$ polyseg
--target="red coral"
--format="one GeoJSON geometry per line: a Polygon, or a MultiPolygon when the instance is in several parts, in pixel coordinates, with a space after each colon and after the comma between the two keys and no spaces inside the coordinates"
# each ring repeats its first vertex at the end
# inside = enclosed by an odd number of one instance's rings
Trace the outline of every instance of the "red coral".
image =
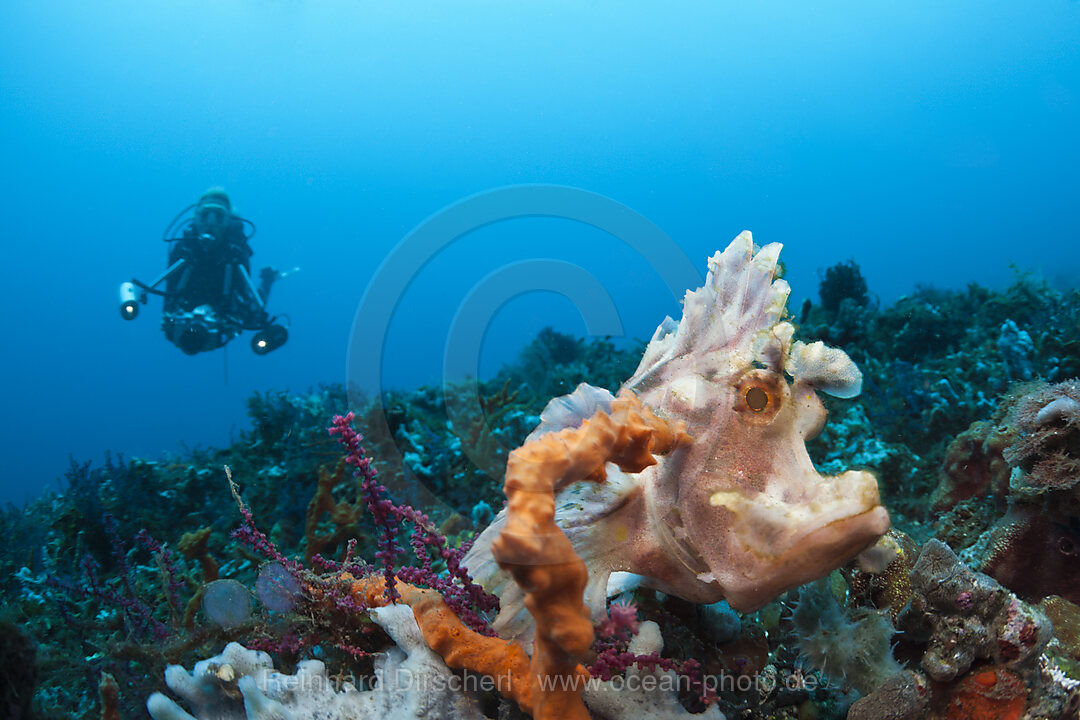
{"type": "Polygon", "coordinates": [[[1024,712],[1026,705],[1026,691],[1022,680],[1013,672],[1004,668],[991,668],[970,673],[958,682],[951,693],[947,715],[948,720],[1017,720],[1024,712]]]}

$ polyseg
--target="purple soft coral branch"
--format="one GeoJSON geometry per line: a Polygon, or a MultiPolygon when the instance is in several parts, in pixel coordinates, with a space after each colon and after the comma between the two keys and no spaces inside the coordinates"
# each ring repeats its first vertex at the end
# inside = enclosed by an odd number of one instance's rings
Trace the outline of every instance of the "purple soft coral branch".
{"type": "Polygon", "coordinates": [[[111,553],[119,569],[119,576],[121,577],[128,595],[134,598],[135,594],[132,585],[133,571],[128,561],[126,551],[119,534],[118,520],[110,513],[104,513],[103,518],[103,525],[110,544],[111,553]]]}
{"type": "Polygon", "coordinates": [[[629,652],[621,652],[613,648],[608,648],[598,654],[588,669],[590,675],[602,681],[607,681],[634,665],[653,673],[658,669],[675,672],[687,678],[691,688],[696,688],[699,699],[707,705],[717,701],[714,689],[705,685],[700,663],[692,658],[680,661],[670,658],[661,657],[657,651],[643,656],[629,652]]]}
{"type": "Polygon", "coordinates": [[[170,550],[151,536],[147,530],[143,527],[135,537],[136,541],[143,545],[154,555],[160,558],[161,566],[167,578],[170,608],[172,609],[174,617],[179,614],[181,606],[181,592],[184,586],[180,579],[180,574],[178,570],[176,561],[170,550]]]}
{"type": "Polygon", "coordinates": [[[350,412],[345,416],[335,415],[328,431],[330,435],[339,435],[338,440],[346,448],[346,463],[356,468],[355,476],[361,480],[361,492],[380,534],[376,558],[382,562],[386,587],[384,593],[388,602],[395,603],[400,597],[395,586],[394,566],[396,557],[402,552],[396,540],[398,525],[403,517],[401,510],[383,496],[387,490],[376,480],[377,470],[373,468],[361,443],[363,437],[351,427],[354,413],[350,412]]]}
{"type": "Polygon", "coordinates": [[[377,473],[361,444],[363,438],[351,425],[355,415],[351,412],[344,416],[335,416],[329,430],[347,450],[346,463],[357,468],[355,475],[361,480],[362,494],[380,534],[376,557],[382,561],[387,587],[384,595],[391,603],[400,598],[394,585],[396,576],[408,582],[426,584],[438,590],[452,609],[471,627],[486,634],[491,632],[486,623],[472,607],[482,611],[498,610],[498,598],[487,593],[474,582],[462,564],[468,545],[457,548],[449,547],[447,539],[436,531],[427,515],[407,505],[398,506],[386,497],[387,489],[375,480],[377,473]],[[403,551],[396,541],[402,520],[412,523],[414,529],[410,542],[418,559],[422,564],[420,568],[403,567],[395,573],[394,561],[403,551]],[[432,549],[445,562],[450,579],[441,577],[432,568],[432,549]]]}
{"type": "Polygon", "coordinates": [[[232,477],[230,468],[226,465],[225,469],[231,492],[243,519],[243,525],[235,529],[231,534],[233,538],[251,548],[257,553],[273,561],[280,563],[302,587],[303,583],[302,577],[304,569],[302,563],[286,558],[266,535],[257,528],[252,514],[240,495],[239,490],[232,477]]]}
{"type": "Polygon", "coordinates": [[[109,534],[114,543],[113,553],[122,566],[124,595],[113,588],[99,582],[96,571],[100,568],[90,555],[85,555],[81,563],[87,589],[83,591],[84,598],[88,595],[107,605],[118,609],[130,631],[149,634],[158,642],[162,641],[170,634],[167,626],[154,618],[151,608],[140,600],[134,592],[130,576],[131,571],[116,529],[115,518],[106,515],[106,527],[111,530],[109,534]]]}
{"type": "Polygon", "coordinates": [[[447,606],[468,626],[475,631],[493,638],[495,634],[488,624],[469,604],[470,597],[465,589],[432,571],[414,567],[405,566],[398,569],[398,577],[403,581],[416,585],[426,585],[435,589],[439,592],[447,606]]]}

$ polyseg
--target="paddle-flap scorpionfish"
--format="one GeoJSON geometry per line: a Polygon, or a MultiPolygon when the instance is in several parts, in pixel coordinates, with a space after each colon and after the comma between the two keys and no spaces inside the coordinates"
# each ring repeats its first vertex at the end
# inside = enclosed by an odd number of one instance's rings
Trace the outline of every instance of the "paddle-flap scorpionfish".
{"type": "MultiPolygon", "coordinates": [[[[556,520],[590,571],[584,600],[596,617],[603,617],[610,574],[620,571],[642,576],[643,584],[692,602],[710,603],[725,599],[738,611],[752,611],[791,588],[826,574],[874,544],[889,528],[889,515],[881,504],[875,476],[856,469],[831,477],[817,473],[804,444],[822,429],[827,414],[817,392],[848,398],[861,392],[862,374],[843,351],[818,343],[793,342],[794,326],[782,318],[790,286],[776,275],[780,243],[755,248],[750,232],[743,232],[724,250],[711,257],[705,286],[686,294],[680,323],[667,317],[654,334],[634,375],[623,384],[659,416],[684,422],[694,441],[639,473],[628,474],[609,464],[605,483],[580,482],[568,487],[557,496],[556,520]]],[[[494,627],[504,637],[526,637],[530,620],[521,603],[523,595],[491,558],[490,544],[504,526],[501,514],[480,536],[465,563],[478,580],[501,597],[502,609],[494,627]]],[[[531,437],[579,424],[599,410],[607,410],[613,397],[608,391],[583,384],[569,395],[550,401],[531,437]]]]}

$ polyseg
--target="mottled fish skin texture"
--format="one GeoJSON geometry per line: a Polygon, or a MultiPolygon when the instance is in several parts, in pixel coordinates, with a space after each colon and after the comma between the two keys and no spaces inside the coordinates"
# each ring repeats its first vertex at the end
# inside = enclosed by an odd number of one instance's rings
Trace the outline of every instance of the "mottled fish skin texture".
{"type": "MultiPolygon", "coordinates": [[[[819,475],[804,446],[823,426],[827,415],[817,392],[852,398],[861,391],[861,373],[843,351],[817,343],[792,342],[794,327],[782,319],[790,288],[775,276],[780,244],[755,248],[750,232],[743,232],[724,250],[711,257],[705,286],[686,294],[680,323],[668,318],[658,327],[634,375],[623,384],[662,417],[685,422],[693,442],[639,473],[627,474],[610,465],[605,484],[579,483],[566,488],[557,499],[556,519],[590,570],[585,600],[597,618],[603,617],[610,573],[620,571],[639,575],[641,583],[692,602],[710,603],[725,599],[739,612],[757,609],[789,589],[829,573],[875,543],[890,527],[873,474],[851,470],[834,477],[819,475]]],[[[465,563],[476,578],[501,597],[502,608],[495,627],[505,637],[528,637],[530,622],[520,592],[491,559],[490,543],[502,527],[502,515],[481,534],[465,563]]],[[[570,395],[550,402],[533,436],[573,426],[608,407],[612,396],[607,391],[582,384],[570,395]]]]}

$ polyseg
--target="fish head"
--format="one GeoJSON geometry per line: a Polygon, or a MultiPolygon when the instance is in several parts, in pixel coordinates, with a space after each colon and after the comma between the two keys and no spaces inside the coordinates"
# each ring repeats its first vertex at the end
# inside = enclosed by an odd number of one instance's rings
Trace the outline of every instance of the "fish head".
{"type": "Polygon", "coordinates": [[[649,468],[645,489],[649,530],[659,541],[663,556],[677,558],[682,572],[668,575],[660,588],[697,602],[723,596],[736,610],[749,611],[765,604],[788,589],[825,575],[876,542],[889,528],[889,518],[880,501],[876,480],[870,472],[854,470],[832,477],[817,472],[804,445],[823,428],[827,415],[818,391],[848,398],[859,394],[862,375],[843,351],[819,343],[792,342],[794,327],[781,318],[790,288],[776,276],[779,244],[756,248],[749,233],[743,233],[725,250],[713,256],[705,286],[687,294],[681,322],[664,321],[627,386],[662,416],[685,422],[693,443],[649,468]]]}

